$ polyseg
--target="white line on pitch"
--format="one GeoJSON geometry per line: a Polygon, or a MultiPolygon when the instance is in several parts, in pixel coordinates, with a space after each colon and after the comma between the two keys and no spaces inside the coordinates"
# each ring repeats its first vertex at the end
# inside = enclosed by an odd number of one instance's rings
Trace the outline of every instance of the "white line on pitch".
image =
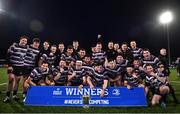
{"type": "Polygon", "coordinates": [[[8,83],[1,83],[0,86],[6,85],[8,83]]]}

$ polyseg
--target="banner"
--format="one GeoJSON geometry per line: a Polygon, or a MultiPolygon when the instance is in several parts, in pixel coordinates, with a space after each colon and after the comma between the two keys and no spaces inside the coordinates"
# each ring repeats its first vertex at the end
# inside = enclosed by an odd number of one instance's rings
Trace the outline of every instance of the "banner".
{"type": "Polygon", "coordinates": [[[147,106],[146,98],[145,96],[144,89],[142,88],[136,88],[128,89],[125,87],[108,87],[105,92],[105,96],[104,97],[100,97],[101,90],[102,89],[98,88],[91,89],[87,87],[85,87],[78,91],[78,87],[70,86],[33,86],[29,88],[25,102],[25,105],[29,105],[46,106],[82,106],[86,105],[91,106],[147,106]]]}

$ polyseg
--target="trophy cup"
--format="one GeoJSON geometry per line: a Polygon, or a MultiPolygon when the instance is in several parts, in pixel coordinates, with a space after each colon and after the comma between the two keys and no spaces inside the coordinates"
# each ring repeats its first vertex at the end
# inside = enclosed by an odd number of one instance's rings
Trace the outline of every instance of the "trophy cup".
{"type": "Polygon", "coordinates": [[[83,108],[89,108],[89,104],[90,96],[88,95],[83,95],[83,106],[84,104],[83,108]]]}

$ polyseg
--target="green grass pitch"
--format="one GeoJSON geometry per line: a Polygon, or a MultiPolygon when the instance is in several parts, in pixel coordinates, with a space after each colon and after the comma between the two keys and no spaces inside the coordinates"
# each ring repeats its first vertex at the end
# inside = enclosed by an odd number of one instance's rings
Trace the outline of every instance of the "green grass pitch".
{"type": "MultiPolygon", "coordinates": [[[[0,113],[31,113],[35,112],[40,113],[79,113],[87,112],[85,113],[158,113],[156,112],[163,113],[176,113],[180,112],[180,105],[178,104],[179,105],[174,104],[171,95],[168,96],[168,102],[167,107],[166,109],[162,109],[160,106],[150,107],[90,107],[89,109],[85,109],[81,107],[69,107],[51,106],[23,106],[25,105],[21,102],[17,102],[13,101],[10,103],[3,103],[3,99],[5,96],[6,87],[7,77],[7,73],[6,75],[7,69],[5,68],[0,68],[0,109],[0,113]]],[[[171,75],[170,77],[171,83],[175,89],[176,90],[176,94],[179,100],[180,100],[180,78],[178,77],[177,76],[176,71],[175,69],[171,69],[171,75]]],[[[22,102],[22,94],[20,93],[18,94],[22,102]]],[[[20,91],[21,93],[21,90],[20,91]]]]}

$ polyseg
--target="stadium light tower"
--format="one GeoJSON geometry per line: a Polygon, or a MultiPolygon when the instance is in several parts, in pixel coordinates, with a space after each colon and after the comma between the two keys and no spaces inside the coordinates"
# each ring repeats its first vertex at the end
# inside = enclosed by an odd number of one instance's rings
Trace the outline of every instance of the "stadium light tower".
{"type": "Polygon", "coordinates": [[[170,42],[169,29],[169,25],[172,21],[173,20],[173,16],[171,11],[166,11],[162,13],[159,18],[160,23],[163,24],[166,29],[167,34],[168,48],[168,60],[170,66],[171,63],[170,49],[170,42]]]}

